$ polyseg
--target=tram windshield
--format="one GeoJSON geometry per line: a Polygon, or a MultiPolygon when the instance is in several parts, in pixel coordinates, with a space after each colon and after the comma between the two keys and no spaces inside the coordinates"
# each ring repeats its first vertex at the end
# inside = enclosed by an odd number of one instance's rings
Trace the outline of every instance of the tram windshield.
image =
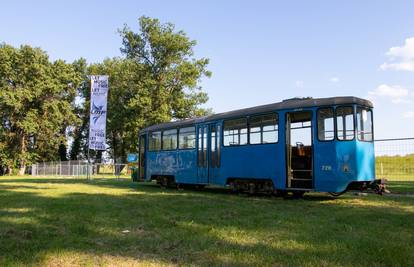
{"type": "Polygon", "coordinates": [[[317,117],[318,137],[319,141],[331,141],[335,139],[334,133],[336,133],[337,140],[344,141],[354,140],[355,131],[359,141],[373,142],[373,117],[372,110],[369,108],[360,106],[356,107],[356,118],[354,114],[355,108],[351,106],[340,106],[335,108],[332,107],[320,108],[317,113],[317,117]],[[334,123],[334,113],[336,118],[336,123],[334,123]],[[354,124],[356,128],[355,130],[354,124]]]}
{"type": "Polygon", "coordinates": [[[357,107],[357,135],[359,140],[362,141],[373,141],[373,131],[372,114],[372,110],[362,107],[357,107]]]}

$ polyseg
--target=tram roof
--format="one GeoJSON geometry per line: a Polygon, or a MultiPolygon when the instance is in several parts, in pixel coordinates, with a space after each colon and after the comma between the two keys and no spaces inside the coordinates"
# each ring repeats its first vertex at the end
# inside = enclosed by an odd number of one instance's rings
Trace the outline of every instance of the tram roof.
{"type": "Polygon", "coordinates": [[[309,97],[305,98],[293,98],[284,100],[281,102],[240,109],[206,116],[170,122],[153,125],[142,130],[143,131],[152,131],[177,127],[189,126],[196,123],[200,123],[224,119],[239,117],[253,114],[264,113],[278,110],[325,106],[343,105],[350,104],[356,104],[372,108],[373,106],[371,101],[356,97],[350,96],[340,96],[342,97],[318,98],[313,98],[309,97]]]}

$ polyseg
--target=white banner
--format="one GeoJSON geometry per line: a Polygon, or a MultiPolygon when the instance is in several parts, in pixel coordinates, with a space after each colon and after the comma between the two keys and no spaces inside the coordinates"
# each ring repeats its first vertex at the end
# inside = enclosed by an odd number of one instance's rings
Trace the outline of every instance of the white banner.
{"type": "Polygon", "coordinates": [[[107,106],[108,84],[108,75],[97,75],[95,76],[91,76],[91,88],[90,111],[90,116],[89,139],[89,149],[98,150],[106,150],[106,122],[107,106]]]}

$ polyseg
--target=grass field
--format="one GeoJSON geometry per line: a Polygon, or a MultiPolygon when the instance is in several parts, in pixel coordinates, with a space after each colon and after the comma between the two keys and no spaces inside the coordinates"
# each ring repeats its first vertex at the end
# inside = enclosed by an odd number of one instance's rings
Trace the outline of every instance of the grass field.
{"type": "Polygon", "coordinates": [[[414,182],[414,154],[407,154],[409,155],[401,156],[398,155],[394,156],[377,156],[375,160],[376,162],[375,166],[376,168],[376,176],[379,178],[386,178],[390,181],[410,181],[414,182]]]}
{"type": "Polygon", "coordinates": [[[336,199],[324,194],[311,194],[300,200],[260,196],[252,197],[233,195],[221,189],[202,191],[162,189],[150,184],[138,184],[125,180],[94,180],[89,182],[77,179],[41,179],[0,177],[0,266],[18,265],[65,266],[81,265],[92,266],[170,265],[271,266],[408,266],[414,264],[414,197],[404,196],[358,196],[347,194],[336,199]]]}
{"type": "Polygon", "coordinates": [[[414,181],[404,181],[400,182],[394,181],[388,181],[387,184],[387,189],[388,189],[392,192],[390,193],[403,194],[409,194],[414,196],[414,181]]]}

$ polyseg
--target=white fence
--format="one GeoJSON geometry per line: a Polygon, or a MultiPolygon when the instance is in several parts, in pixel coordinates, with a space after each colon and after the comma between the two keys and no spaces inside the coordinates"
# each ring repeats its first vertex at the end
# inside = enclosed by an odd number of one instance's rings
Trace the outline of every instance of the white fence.
{"type": "Polygon", "coordinates": [[[127,164],[114,164],[94,163],[90,163],[89,166],[87,161],[64,161],[60,162],[45,162],[32,165],[31,170],[31,176],[51,176],[62,177],[85,178],[112,178],[129,177],[130,172],[128,169],[127,164]]]}
{"type": "Polygon", "coordinates": [[[387,139],[375,140],[376,171],[377,178],[385,178],[391,181],[409,181],[414,182],[414,138],[396,138],[392,139],[387,139]]]}

